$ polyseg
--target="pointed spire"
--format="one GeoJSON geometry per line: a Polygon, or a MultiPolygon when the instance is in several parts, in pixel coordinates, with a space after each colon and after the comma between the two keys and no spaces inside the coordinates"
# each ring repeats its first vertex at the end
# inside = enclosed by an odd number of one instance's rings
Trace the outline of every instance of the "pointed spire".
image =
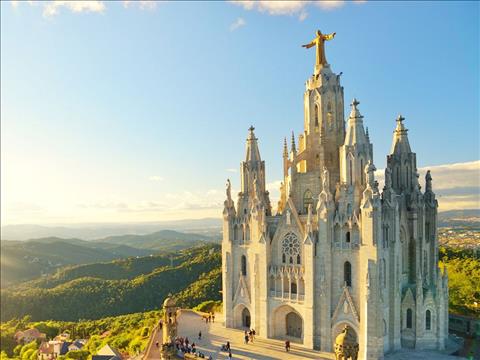
{"type": "Polygon", "coordinates": [[[398,153],[410,153],[411,151],[407,135],[408,129],[407,130],[402,122],[406,119],[401,115],[399,115],[396,120],[397,124],[394,133],[392,146],[391,150],[391,154],[398,153]]]}
{"type": "Polygon", "coordinates": [[[295,137],[294,133],[292,130],[291,143],[291,151],[295,154],[296,152],[295,137]]]}
{"type": "Polygon", "coordinates": [[[366,129],[366,138],[368,143],[370,143],[369,132],[369,130],[367,126],[366,129]]]}
{"type": "Polygon", "coordinates": [[[351,146],[355,144],[362,144],[369,143],[363,127],[363,117],[360,113],[358,106],[360,103],[355,97],[351,103],[351,107],[352,107],[348,122],[344,145],[351,146]]]}
{"type": "Polygon", "coordinates": [[[261,161],[260,153],[258,147],[257,140],[258,140],[255,136],[254,131],[255,129],[252,125],[249,129],[249,133],[247,138],[246,149],[246,160],[247,162],[251,161],[252,162],[261,161]]]}
{"type": "Polygon", "coordinates": [[[284,158],[288,157],[288,149],[286,137],[284,139],[283,153],[283,157],[286,157],[284,158]]]}

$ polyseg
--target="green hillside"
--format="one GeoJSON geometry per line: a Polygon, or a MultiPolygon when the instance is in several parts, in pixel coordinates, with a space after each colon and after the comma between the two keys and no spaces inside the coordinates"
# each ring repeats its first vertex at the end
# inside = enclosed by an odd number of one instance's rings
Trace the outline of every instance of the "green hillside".
{"type": "Polygon", "coordinates": [[[106,243],[94,243],[77,239],[44,238],[25,242],[13,241],[3,241],[0,243],[1,247],[1,279],[2,287],[41,276],[55,271],[58,267],[75,264],[94,263],[132,256],[144,256],[148,255],[153,251],[142,249],[138,249],[123,245],[118,245],[106,243]]]}
{"type": "Polygon", "coordinates": [[[1,293],[2,301],[0,307],[2,321],[29,315],[36,321],[48,319],[70,321],[81,319],[97,319],[102,317],[158,309],[162,301],[169,293],[178,294],[179,302],[185,306],[193,306],[203,301],[220,299],[220,271],[221,257],[218,245],[206,245],[201,247],[185,250],[178,254],[172,267],[166,263],[170,261],[165,257],[159,257],[150,261],[140,258],[126,261],[67,269],[44,280],[39,280],[5,289],[1,293]],[[100,268],[102,269],[100,273],[94,273],[100,268]],[[149,273],[145,272],[153,268],[149,273]]]}
{"type": "MultiPolygon", "coordinates": [[[[96,263],[131,257],[141,257],[162,252],[176,252],[183,249],[215,242],[217,239],[205,235],[185,233],[169,230],[163,230],[151,234],[141,235],[131,235],[113,236],[93,241],[87,241],[75,238],[67,239],[55,237],[50,237],[21,241],[1,241],[1,286],[5,287],[55,272],[58,268],[71,265],[96,263]]],[[[94,276],[98,274],[93,271],[94,276]]]]}

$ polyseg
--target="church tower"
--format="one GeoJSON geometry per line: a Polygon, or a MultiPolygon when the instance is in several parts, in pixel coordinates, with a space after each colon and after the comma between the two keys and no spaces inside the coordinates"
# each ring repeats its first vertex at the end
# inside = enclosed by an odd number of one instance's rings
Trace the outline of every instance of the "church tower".
{"type": "Polygon", "coordinates": [[[224,204],[222,255],[223,304],[226,326],[241,329],[253,328],[260,337],[287,340],[301,344],[307,348],[328,352],[334,351],[334,339],[348,326],[350,339],[358,343],[358,359],[382,359],[386,353],[404,348],[423,349],[444,349],[448,334],[448,275],[438,268],[437,204],[430,172],[426,173],[424,193],[420,185],[415,153],[411,149],[403,116],[397,118],[391,151],[387,158],[383,191],[376,180],[372,143],[357,101],[353,98],[348,119],[344,119],[344,97],[339,75],[332,72],[325,56],[325,42],[334,38],[336,33],[324,34],[317,30],[316,36],[305,48],[316,47],[316,61],[313,74],[307,80],[304,95],[304,131],[296,138],[294,134],[284,138],[282,156],[283,174],[277,210],[273,214],[266,185],[265,162],[261,159],[258,142],[252,127],[248,130],[245,159],[240,166],[240,190],[235,204],[228,179],[224,204]]]}

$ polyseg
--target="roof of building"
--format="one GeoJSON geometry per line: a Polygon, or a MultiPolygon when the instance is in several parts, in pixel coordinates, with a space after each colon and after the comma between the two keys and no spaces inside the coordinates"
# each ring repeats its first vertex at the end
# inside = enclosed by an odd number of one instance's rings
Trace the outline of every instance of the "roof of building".
{"type": "Polygon", "coordinates": [[[104,346],[99,350],[98,349],[97,355],[107,356],[114,357],[118,357],[120,360],[122,357],[119,351],[108,344],[107,344],[104,346]]]}

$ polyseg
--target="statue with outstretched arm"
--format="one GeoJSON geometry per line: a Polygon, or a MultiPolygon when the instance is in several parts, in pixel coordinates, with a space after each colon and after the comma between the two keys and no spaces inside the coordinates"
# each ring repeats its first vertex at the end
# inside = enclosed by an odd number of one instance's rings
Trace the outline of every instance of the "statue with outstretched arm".
{"type": "Polygon", "coordinates": [[[335,32],[330,34],[322,34],[320,30],[317,30],[316,35],[316,37],[309,43],[301,46],[308,49],[314,46],[316,46],[316,64],[315,68],[317,69],[321,66],[327,65],[327,62],[325,54],[324,46],[324,42],[330,40],[334,38],[336,33],[335,32]]]}

